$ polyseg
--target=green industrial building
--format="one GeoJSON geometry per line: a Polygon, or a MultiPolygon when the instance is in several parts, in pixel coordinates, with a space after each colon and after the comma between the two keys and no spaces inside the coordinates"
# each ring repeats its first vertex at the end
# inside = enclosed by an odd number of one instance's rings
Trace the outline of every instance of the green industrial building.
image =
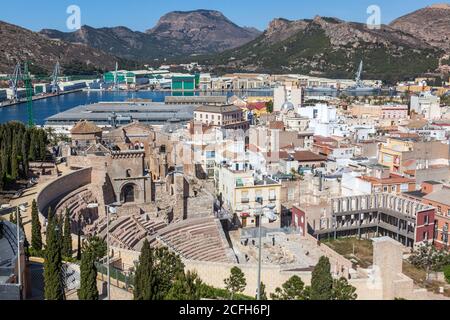
{"type": "Polygon", "coordinates": [[[193,92],[198,88],[199,82],[199,75],[184,75],[182,76],[176,76],[172,77],[172,90],[174,93],[179,92],[188,93],[193,92]]]}
{"type": "MultiPolygon", "coordinates": [[[[140,85],[145,84],[149,82],[149,78],[155,76],[149,71],[145,70],[131,71],[121,70],[117,72],[117,82],[120,84],[124,84],[131,85],[136,84],[140,85]]],[[[111,71],[104,74],[104,81],[107,83],[114,83],[115,79],[115,71],[111,71]]]]}

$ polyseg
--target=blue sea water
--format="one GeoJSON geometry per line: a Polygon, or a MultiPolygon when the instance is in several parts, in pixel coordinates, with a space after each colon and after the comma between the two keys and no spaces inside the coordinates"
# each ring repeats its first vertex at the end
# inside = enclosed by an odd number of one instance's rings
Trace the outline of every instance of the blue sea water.
{"type": "MultiPolygon", "coordinates": [[[[33,116],[35,124],[39,125],[43,125],[48,117],[75,107],[81,105],[96,103],[102,101],[125,101],[129,99],[151,99],[155,102],[163,102],[165,97],[172,94],[169,92],[149,91],[129,92],[119,91],[121,92],[113,92],[91,91],[89,92],[78,92],[45,99],[37,100],[33,102],[33,116]]],[[[0,123],[4,123],[10,121],[21,121],[27,124],[28,120],[27,103],[23,103],[17,105],[0,108],[0,123]]],[[[213,93],[220,95],[227,94],[225,93],[213,93]]],[[[229,97],[233,93],[228,93],[229,97]]]]}

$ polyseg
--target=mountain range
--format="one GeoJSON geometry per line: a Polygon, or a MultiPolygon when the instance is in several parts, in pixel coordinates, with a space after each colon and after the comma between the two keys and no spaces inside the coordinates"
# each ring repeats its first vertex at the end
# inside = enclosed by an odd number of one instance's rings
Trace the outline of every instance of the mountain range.
{"type": "Polygon", "coordinates": [[[84,26],[75,32],[67,33],[49,29],[44,29],[39,33],[51,39],[55,39],[73,43],[80,43],[123,58],[149,62],[147,60],[188,56],[195,54],[215,53],[238,47],[256,38],[262,33],[256,29],[237,26],[218,11],[208,10],[197,10],[195,11],[182,12],[178,11],[171,12],[161,17],[156,26],[144,32],[133,31],[125,27],[102,28],[96,29],[88,26],[84,26]]]}
{"type": "Polygon", "coordinates": [[[244,71],[278,73],[301,73],[333,77],[352,77],[360,60],[365,60],[364,77],[392,81],[427,73],[448,72],[450,61],[450,4],[438,4],[421,9],[397,19],[388,25],[382,25],[377,29],[371,29],[361,23],[343,21],[337,18],[317,16],[313,19],[305,19],[292,21],[281,18],[274,19],[263,33],[253,28],[238,26],[219,12],[211,10],[177,11],[164,15],[154,27],[144,32],[134,31],[122,26],[110,28],[93,28],[85,25],[78,31],[67,33],[55,30],[45,29],[37,33],[0,21],[0,72],[11,72],[16,60],[30,60],[36,68],[49,73],[56,59],[61,60],[64,69],[72,71],[78,67],[84,70],[111,69],[118,58],[121,67],[166,61],[198,61],[214,72],[244,71]]]}

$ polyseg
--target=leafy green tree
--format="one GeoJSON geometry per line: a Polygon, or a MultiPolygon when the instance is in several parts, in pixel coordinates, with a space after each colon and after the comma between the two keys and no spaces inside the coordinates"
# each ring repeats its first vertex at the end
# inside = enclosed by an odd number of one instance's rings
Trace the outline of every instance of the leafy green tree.
{"type": "MultiPolygon", "coordinates": [[[[107,245],[105,241],[101,238],[97,236],[93,236],[89,238],[88,238],[86,243],[84,245],[85,248],[88,248],[93,252],[95,261],[98,261],[107,255],[107,245]]],[[[84,251],[88,249],[83,250],[84,251]]]]}
{"type": "Polygon", "coordinates": [[[275,293],[270,295],[273,300],[307,300],[308,296],[307,290],[303,281],[298,276],[294,275],[286,282],[282,286],[282,288],[276,288],[275,293]]]}
{"type": "Polygon", "coordinates": [[[275,103],[271,100],[267,102],[266,105],[266,111],[269,113],[273,113],[274,104],[275,103]]]}
{"type": "Polygon", "coordinates": [[[57,221],[53,217],[53,213],[49,212],[49,222],[47,226],[45,259],[44,264],[44,294],[46,300],[64,300],[64,290],[62,278],[62,267],[61,244],[59,240],[59,234],[61,231],[58,226],[57,221]]]}
{"type": "Polygon", "coordinates": [[[187,271],[187,273],[182,272],[178,274],[175,280],[166,297],[166,300],[200,300],[201,296],[201,288],[202,282],[198,275],[194,272],[187,271]]]}
{"type": "Polygon", "coordinates": [[[446,280],[446,282],[450,284],[450,265],[447,265],[444,269],[444,276],[446,280]]]}
{"type": "Polygon", "coordinates": [[[409,258],[409,262],[416,267],[422,269],[426,271],[427,279],[428,281],[429,276],[432,271],[437,272],[442,271],[443,267],[450,264],[450,255],[445,249],[439,250],[432,244],[424,244],[414,251],[409,258]]]}
{"type": "Polygon", "coordinates": [[[322,256],[314,269],[312,273],[310,292],[310,300],[332,300],[333,279],[331,273],[331,268],[329,260],[327,257],[322,256]]]}
{"type": "Polygon", "coordinates": [[[31,217],[32,229],[32,233],[31,244],[32,248],[38,252],[42,251],[42,242],[41,225],[40,223],[38,210],[36,200],[33,200],[32,205],[31,217]]]}
{"type": "Polygon", "coordinates": [[[158,280],[158,300],[161,300],[165,298],[169,291],[178,274],[184,272],[184,266],[180,258],[174,253],[170,251],[167,248],[163,247],[161,248],[157,248],[152,251],[154,258],[153,260],[154,264],[155,273],[158,280]]]}
{"type": "Polygon", "coordinates": [[[62,248],[62,252],[63,256],[68,257],[72,257],[72,241],[71,224],[71,220],[70,213],[68,208],[67,207],[65,211],[64,226],[63,241],[62,248]]]}
{"type": "Polygon", "coordinates": [[[341,278],[337,280],[333,280],[333,284],[332,293],[333,300],[355,300],[357,299],[356,288],[352,286],[348,283],[347,279],[342,277],[343,278],[341,278]]]}
{"type": "Polygon", "coordinates": [[[229,291],[230,295],[230,299],[233,300],[234,295],[237,293],[242,293],[245,289],[247,284],[246,281],[245,276],[241,269],[237,267],[233,267],[231,270],[231,274],[230,274],[229,278],[225,279],[224,282],[226,286],[226,289],[229,291]]]}
{"type": "Polygon", "coordinates": [[[184,272],[184,266],[179,257],[175,254],[171,252],[166,248],[150,248],[148,241],[145,241],[143,246],[138,264],[136,267],[135,278],[135,285],[134,296],[135,300],[162,300],[166,298],[180,273],[184,272]]]}
{"type": "Polygon", "coordinates": [[[10,214],[9,220],[11,223],[16,224],[16,214],[17,213],[13,212],[10,214]]]}
{"type": "Polygon", "coordinates": [[[97,286],[97,269],[95,264],[96,260],[94,248],[93,248],[88,245],[84,249],[82,256],[80,270],[80,288],[78,291],[78,296],[80,300],[99,300],[99,294],[97,286]]]}

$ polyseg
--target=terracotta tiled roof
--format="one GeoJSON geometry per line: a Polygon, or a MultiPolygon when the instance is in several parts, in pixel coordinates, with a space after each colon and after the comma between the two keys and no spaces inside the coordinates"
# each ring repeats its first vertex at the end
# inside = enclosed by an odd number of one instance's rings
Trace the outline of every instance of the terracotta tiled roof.
{"type": "Polygon", "coordinates": [[[388,184],[397,184],[410,183],[414,183],[416,179],[412,179],[394,174],[390,174],[389,178],[380,179],[378,178],[367,176],[362,176],[361,179],[365,181],[367,181],[373,184],[379,184],[383,185],[388,184]]]}
{"type": "Polygon", "coordinates": [[[88,134],[101,133],[102,131],[102,129],[97,126],[93,123],[88,121],[79,121],[71,130],[71,134],[88,134]]]}
{"type": "Polygon", "coordinates": [[[283,130],[284,128],[284,123],[281,121],[271,121],[269,124],[269,129],[274,129],[283,130]]]}
{"type": "Polygon", "coordinates": [[[328,159],[327,158],[321,155],[314,153],[310,151],[296,151],[294,155],[294,159],[297,161],[305,162],[314,161],[325,161],[328,159]]]}

